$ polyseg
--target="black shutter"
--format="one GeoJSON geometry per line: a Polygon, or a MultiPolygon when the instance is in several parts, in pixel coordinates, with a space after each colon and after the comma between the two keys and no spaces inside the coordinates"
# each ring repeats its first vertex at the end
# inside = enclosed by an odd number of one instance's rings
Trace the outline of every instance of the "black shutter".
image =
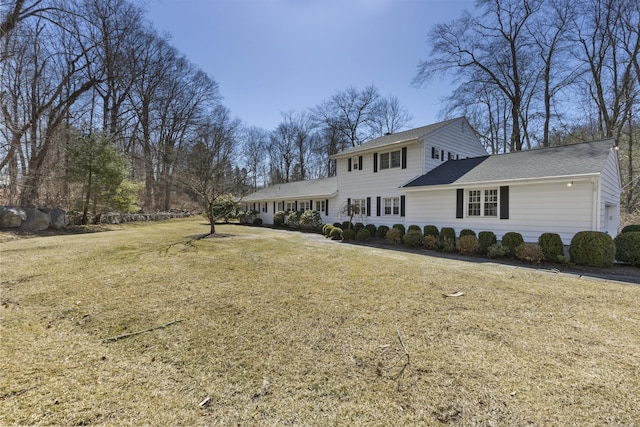
{"type": "Polygon", "coordinates": [[[376,214],[379,218],[381,215],[381,198],[382,197],[378,196],[376,198],[376,214]]]}
{"type": "Polygon", "coordinates": [[[276,203],[274,200],[273,205],[273,211],[275,214],[276,210],[276,203]]]}
{"type": "Polygon", "coordinates": [[[253,205],[253,209],[251,210],[256,211],[256,204],[254,201],[253,205]]]}
{"type": "Polygon", "coordinates": [[[456,206],[456,218],[463,218],[464,216],[464,189],[457,189],[456,206]]]}
{"type": "Polygon", "coordinates": [[[350,172],[352,169],[352,160],[350,157],[348,160],[348,171],[350,172]]]}
{"type": "Polygon", "coordinates": [[[294,201],[294,211],[298,211],[298,206],[297,201],[298,200],[294,201]]]}
{"type": "Polygon", "coordinates": [[[370,216],[371,210],[371,197],[367,197],[366,202],[366,216],[370,216]]]}
{"type": "Polygon", "coordinates": [[[400,197],[400,216],[403,217],[405,216],[405,197],[406,196],[402,195],[400,197]]]}
{"type": "Polygon", "coordinates": [[[432,147],[431,154],[431,158],[434,159],[435,159],[436,154],[436,150],[435,147],[432,147]]]}
{"type": "Polygon", "coordinates": [[[509,219],[509,186],[500,186],[500,219],[509,219]]]}
{"type": "Polygon", "coordinates": [[[363,168],[363,157],[361,156],[359,156],[358,161],[359,166],[359,170],[362,170],[363,168]]]}
{"type": "Polygon", "coordinates": [[[347,200],[347,215],[350,216],[351,216],[351,200],[349,197],[347,200]]]}
{"type": "Polygon", "coordinates": [[[406,147],[402,147],[401,152],[401,167],[402,169],[406,169],[407,167],[407,149],[406,147]]]}
{"type": "Polygon", "coordinates": [[[313,200],[310,200],[310,210],[313,210],[313,200]]]}
{"type": "Polygon", "coordinates": [[[441,150],[441,161],[445,161],[445,159],[444,150],[441,150]]]}
{"type": "Polygon", "coordinates": [[[378,170],[378,153],[373,153],[373,171],[375,174],[378,170]]]}
{"type": "Polygon", "coordinates": [[[325,215],[328,216],[329,214],[329,201],[327,198],[325,201],[325,215]]]}

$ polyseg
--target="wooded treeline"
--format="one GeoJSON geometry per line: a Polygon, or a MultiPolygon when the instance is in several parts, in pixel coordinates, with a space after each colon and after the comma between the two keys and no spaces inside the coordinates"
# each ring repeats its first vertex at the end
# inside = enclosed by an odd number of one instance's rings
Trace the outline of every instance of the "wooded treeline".
{"type": "MultiPolygon", "coordinates": [[[[351,87],[337,91],[320,104],[303,111],[283,111],[281,123],[274,129],[262,129],[240,121],[224,105],[218,82],[188,59],[150,25],[140,4],[130,0],[11,0],[0,5],[0,173],[6,177],[5,203],[33,206],[46,205],[95,212],[112,209],[137,209],[148,211],[189,208],[197,201],[205,204],[225,193],[243,194],[263,185],[335,175],[335,167],[329,156],[380,135],[405,129],[413,119],[395,96],[382,96],[374,86],[351,87]]],[[[444,103],[443,117],[467,115],[490,153],[504,152],[610,136],[619,141],[626,209],[637,207],[640,188],[637,154],[633,150],[637,134],[640,79],[640,4],[634,0],[478,0],[474,13],[463,12],[460,19],[435,26],[428,35],[431,55],[420,64],[414,83],[425,86],[439,73],[454,77],[458,87],[444,103]]]]}

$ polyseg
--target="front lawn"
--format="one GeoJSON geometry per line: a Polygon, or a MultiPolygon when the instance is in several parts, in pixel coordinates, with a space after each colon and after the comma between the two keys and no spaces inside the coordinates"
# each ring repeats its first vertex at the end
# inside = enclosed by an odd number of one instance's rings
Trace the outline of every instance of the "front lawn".
{"type": "Polygon", "coordinates": [[[582,279],[483,262],[468,262],[331,241],[320,236],[251,227],[217,226],[221,237],[193,240],[210,228],[201,218],[119,226],[100,233],[1,240],[0,246],[0,425],[447,425],[634,425],[640,417],[640,287],[582,279]],[[138,332],[120,339],[104,340],[138,332]]]}

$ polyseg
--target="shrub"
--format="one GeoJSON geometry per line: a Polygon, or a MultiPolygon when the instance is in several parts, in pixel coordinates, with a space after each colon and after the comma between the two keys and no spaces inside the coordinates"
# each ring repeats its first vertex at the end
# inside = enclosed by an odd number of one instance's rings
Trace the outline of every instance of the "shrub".
{"type": "Polygon", "coordinates": [[[482,231],[478,233],[478,242],[479,246],[478,251],[481,254],[487,254],[488,248],[493,245],[497,244],[497,239],[495,234],[491,231],[482,231]]]}
{"type": "Polygon", "coordinates": [[[300,220],[302,215],[302,212],[296,211],[290,211],[287,216],[286,219],[286,224],[291,228],[299,228],[300,224],[300,220]]]}
{"type": "Polygon", "coordinates": [[[402,224],[395,224],[391,227],[394,228],[399,229],[401,233],[401,235],[404,235],[406,232],[405,226],[402,224]]]}
{"type": "Polygon", "coordinates": [[[430,236],[439,237],[439,231],[437,227],[433,225],[428,225],[424,226],[423,234],[426,238],[426,236],[430,236]]]}
{"type": "Polygon", "coordinates": [[[443,227],[440,231],[440,241],[442,249],[447,251],[451,251],[455,250],[456,234],[454,229],[450,227],[443,227]],[[448,248],[450,249],[445,249],[445,244],[448,248]]]}
{"type": "Polygon", "coordinates": [[[616,247],[614,241],[609,235],[603,232],[593,231],[582,231],[575,234],[571,241],[569,251],[571,262],[581,265],[596,267],[611,267],[614,263],[616,247]]]}
{"type": "Polygon", "coordinates": [[[352,229],[353,227],[353,226],[350,221],[344,221],[343,223],[342,221],[341,227],[343,230],[352,229]]]}
{"type": "Polygon", "coordinates": [[[419,229],[410,229],[404,236],[404,243],[409,247],[420,247],[423,243],[423,238],[421,230],[419,229]]]}
{"type": "Polygon", "coordinates": [[[462,254],[472,254],[477,253],[479,249],[479,245],[477,237],[474,235],[470,235],[466,234],[468,235],[461,236],[458,241],[457,246],[458,251],[462,254]]]}
{"type": "Polygon", "coordinates": [[[365,227],[365,229],[369,231],[371,237],[372,236],[376,236],[377,234],[377,227],[373,224],[367,224],[365,227]]]}
{"type": "Polygon", "coordinates": [[[274,213],[273,221],[275,226],[283,226],[285,223],[285,212],[283,211],[278,211],[274,213]]]}
{"type": "Polygon", "coordinates": [[[517,248],[516,255],[518,259],[538,264],[544,259],[544,254],[542,248],[538,244],[534,243],[524,243],[517,248]]]}
{"type": "Polygon", "coordinates": [[[394,244],[396,245],[401,243],[402,241],[402,234],[400,229],[394,227],[389,230],[386,234],[386,239],[390,242],[388,243],[394,244]]]}
{"type": "Polygon", "coordinates": [[[460,238],[466,236],[472,236],[476,237],[476,232],[470,229],[463,229],[462,231],[461,229],[459,236],[460,238]]]}
{"type": "Polygon", "coordinates": [[[252,224],[255,226],[261,226],[263,224],[263,220],[260,218],[254,218],[252,224]]]}
{"type": "Polygon", "coordinates": [[[365,242],[370,240],[371,234],[369,230],[366,227],[359,230],[356,235],[356,238],[358,241],[365,242]]]}
{"type": "Polygon", "coordinates": [[[330,233],[330,236],[332,240],[341,240],[342,238],[343,231],[341,228],[337,227],[333,227],[333,228],[330,233]]]}
{"type": "Polygon", "coordinates": [[[345,241],[349,241],[354,240],[356,236],[356,232],[352,229],[344,229],[342,233],[342,239],[345,241]]]}
{"type": "Polygon", "coordinates": [[[433,250],[437,250],[440,246],[440,242],[438,237],[437,236],[429,235],[425,235],[423,239],[423,244],[426,249],[433,250]]]}
{"type": "Polygon", "coordinates": [[[640,232],[640,224],[632,224],[625,226],[621,231],[621,233],[636,232],[640,232]]]}
{"type": "Polygon", "coordinates": [[[422,230],[419,226],[415,225],[410,225],[407,230],[407,232],[414,230],[420,232],[422,235],[422,230]]]}
{"type": "Polygon", "coordinates": [[[563,243],[559,234],[553,233],[544,233],[540,235],[538,240],[538,244],[541,248],[543,253],[543,260],[549,262],[558,262],[558,256],[564,255],[564,247],[563,243]]]}
{"type": "Polygon", "coordinates": [[[513,257],[516,256],[517,250],[520,245],[524,244],[523,238],[521,234],[516,232],[508,232],[503,235],[501,243],[502,243],[502,246],[508,249],[508,255],[513,257]]]}
{"type": "Polygon", "coordinates": [[[377,228],[377,237],[382,238],[386,238],[386,235],[389,230],[389,227],[384,225],[382,225],[377,228]]]}
{"type": "Polygon", "coordinates": [[[487,251],[487,256],[490,258],[495,258],[507,256],[509,252],[509,248],[505,247],[500,243],[497,243],[490,246],[489,247],[487,251]]]}
{"type": "Polygon", "coordinates": [[[630,231],[619,234],[614,240],[616,248],[616,254],[615,256],[618,261],[635,266],[640,266],[640,231],[630,231]]]}
{"type": "Polygon", "coordinates": [[[356,222],[353,227],[353,228],[356,233],[360,230],[364,228],[364,224],[361,222],[356,222]]]}
{"type": "Polygon", "coordinates": [[[306,230],[319,230],[322,224],[322,220],[320,212],[313,210],[305,210],[300,217],[299,223],[301,227],[306,230]]]}
{"type": "Polygon", "coordinates": [[[339,228],[343,229],[342,228],[342,223],[336,222],[332,224],[334,225],[332,226],[339,228]]]}
{"type": "Polygon", "coordinates": [[[327,235],[330,233],[330,228],[332,228],[334,227],[330,224],[324,224],[321,229],[322,234],[326,236],[327,235]]]}

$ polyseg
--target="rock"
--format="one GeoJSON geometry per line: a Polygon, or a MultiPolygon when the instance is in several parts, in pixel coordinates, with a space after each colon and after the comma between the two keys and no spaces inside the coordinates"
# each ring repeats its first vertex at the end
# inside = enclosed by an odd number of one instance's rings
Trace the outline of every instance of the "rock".
{"type": "Polygon", "coordinates": [[[16,228],[21,226],[22,222],[27,219],[27,215],[25,211],[21,208],[5,206],[0,206],[0,228],[16,228]]]}
{"type": "Polygon", "coordinates": [[[39,210],[43,212],[50,216],[50,220],[51,222],[49,227],[53,229],[62,229],[67,226],[68,222],[67,223],[66,213],[64,210],[56,208],[43,208],[39,210]]]}
{"type": "Polygon", "coordinates": [[[39,231],[46,230],[51,224],[51,219],[50,215],[37,209],[33,208],[24,208],[25,213],[26,211],[27,219],[21,224],[20,228],[24,230],[35,231],[39,231]]]}

